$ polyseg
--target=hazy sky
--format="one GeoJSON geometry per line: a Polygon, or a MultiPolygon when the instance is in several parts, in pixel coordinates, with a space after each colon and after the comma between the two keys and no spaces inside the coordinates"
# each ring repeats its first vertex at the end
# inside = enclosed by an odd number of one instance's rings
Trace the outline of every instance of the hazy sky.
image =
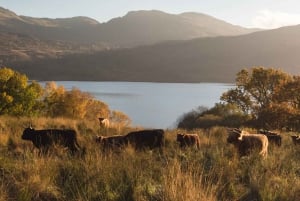
{"type": "Polygon", "coordinates": [[[226,21],[230,23],[247,27],[274,28],[289,25],[300,24],[300,0],[50,0],[0,0],[0,6],[13,11],[17,14],[36,17],[61,18],[79,16],[85,16],[93,18],[101,22],[105,22],[113,18],[124,16],[128,11],[137,10],[160,10],[169,13],[175,14],[192,11],[207,14],[226,21]]]}

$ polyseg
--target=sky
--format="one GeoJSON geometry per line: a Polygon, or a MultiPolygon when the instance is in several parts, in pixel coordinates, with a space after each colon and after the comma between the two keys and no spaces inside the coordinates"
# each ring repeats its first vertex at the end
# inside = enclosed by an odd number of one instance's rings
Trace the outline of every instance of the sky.
{"type": "Polygon", "coordinates": [[[0,6],[10,10],[14,12],[18,15],[22,15],[34,17],[61,18],[80,16],[84,16],[92,18],[100,22],[106,22],[113,18],[125,16],[128,11],[145,10],[160,10],[167,13],[176,14],[187,12],[195,12],[207,14],[223,20],[235,25],[268,29],[291,25],[300,24],[300,0],[50,0],[0,0],[0,6]]]}

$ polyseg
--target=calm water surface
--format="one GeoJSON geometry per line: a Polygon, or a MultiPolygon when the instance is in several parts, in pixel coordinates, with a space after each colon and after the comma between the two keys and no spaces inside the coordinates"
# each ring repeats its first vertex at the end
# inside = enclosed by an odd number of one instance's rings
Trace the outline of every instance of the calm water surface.
{"type": "Polygon", "coordinates": [[[178,119],[184,114],[199,106],[212,107],[218,102],[222,93],[233,87],[234,85],[218,83],[159,83],[137,82],[99,82],[65,81],[56,81],[57,85],[62,85],[68,90],[75,87],[83,91],[91,93],[96,98],[108,104],[111,110],[116,110],[121,111],[128,115],[131,118],[133,126],[142,126],[146,128],[174,128],[178,119]]]}

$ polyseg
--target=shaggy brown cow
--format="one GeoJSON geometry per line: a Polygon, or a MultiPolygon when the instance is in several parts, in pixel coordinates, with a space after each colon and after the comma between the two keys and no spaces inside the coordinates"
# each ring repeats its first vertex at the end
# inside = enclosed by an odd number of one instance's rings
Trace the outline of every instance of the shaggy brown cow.
{"type": "Polygon", "coordinates": [[[142,150],[146,148],[152,149],[155,148],[159,148],[161,151],[164,144],[164,131],[161,129],[155,129],[153,130],[144,130],[136,131],[128,133],[125,137],[128,142],[132,145],[133,145],[135,149],[140,150],[142,150]]]}
{"type": "Polygon", "coordinates": [[[80,147],[77,141],[76,135],[76,131],[71,129],[67,130],[63,129],[64,130],[57,129],[37,130],[34,129],[30,127],[26,128],[23,132],[22,139],[25,140],[31,140],[35,147],[39,148],[42,151],[48,151],[49,148],[55,144],[57,144],[66,147],[73,153],[79,151],[80,147]]]}
{"type": "Polygon", "coordinates": [[[295,145],[300,144],[300,136],[296,135],[292,135],[291,137],[293,142],[295,145]]]}
{"type": "Polygon", "coordinates": [[[181,148],[183,148],[189,146],[194,146],[199,149],[200,147],[200,140],[198,135],[196,134],[182,134],[178,133],[177,135],[177,139],[176,140],[179,144],[181,148]]]}
{"type": "Polygon", "coordinates": [[[96,142],[101,144],[103,149],[103,151],[114,150],[121,148],[127,144],[127,140],[126,140],[125,136],[121,135],[116,135],[112,136],[97,136],[96,138],[96,142]]]}
{"type": "Polygon", "coordinates": [[[229,135],[227,139],[227,142],[232,144],[238,149],[240,156],[244,156],[250,154],[250,152],[254,150],[254,149],[258,149],[261,151],[258,153],[264,157],[268,156],[267,155],[268,149],[268,139],[265,135],[261,134],[250,134],[243,132],[239,132],[235,130],[229,129],[231,130],[228,130],[229,135]]]}
{"type": "Polygon", "coordinates": [[[282,138],[280,135],[280,134],[270,131],[266,130],[259,130],[259,133],[262,134],[266,135],[270,143],[272,143],[278,146],[279,147],[281,146],[282,138]]]}

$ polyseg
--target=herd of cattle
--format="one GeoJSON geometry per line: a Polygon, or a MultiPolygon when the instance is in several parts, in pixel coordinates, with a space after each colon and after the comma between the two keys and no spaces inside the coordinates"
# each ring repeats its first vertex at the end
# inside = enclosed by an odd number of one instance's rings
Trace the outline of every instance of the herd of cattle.
{"type": "MultiPolygon", "coordinates": [[[[163,149],[165,140],[165,132],[161,129],[154,129],[150,130],[142,130],[130,132],[126,135],[100,136],[95,137],[95,142],[101,144],[103,151],[114,150],[119,150],[130,144],[135,150],[153,149],[157,148],[161,151],[163,149]]],[[[233,144],[237,149],[241,157],[247,155],[254,149],[258,149],[261,156],[266,157],[268,153],[268,147],[270,142],[277,146],[281,146],[282,139],[281,135],[270,131],[261,130],[256,134],[251,134],[245,131],[234,128],[235,129],[228,129],[228,133],[227,142],[233,144]]],[[[47,150],[55,145],[59,145],[68,148],[72,154],[84,149],[78,144],[75,130],[57,129],[36,130],[32,128],[26,128],[23,132],[22,139],[32,141],[34,146],[41,150],[47,150]]],[[[178,133],[176,140],[181,148],[190,147],[194,147],[200,150],[200,140],[198,134],[184,134],[178,133]]],[[[294,144],[300,144],[300,136],[291,136],[294,144]]]]}
{"type": "MultiPolygon", "coordinates": [[[[95,138],[95,142],[99,143],[104,151],[111,150],[119,150],[129,145],[130,144],[135,150],[152,149],[157,148],[162,151],[165,140],[165,132],[161,129],[153,129],[151,130],[143,130],[131,132],[125,135],[103,136],[98,136],[95,138]]],[[[23,132],[22,139],[32,141],[33,145],[39,149],[47,152],[53,145],[59,145],[67,148],[74,154],[84,149],[79,146],[76,135],[76,131],[71,129],[67,130],[56,129],[36,130],[30,127],[25,129],[23,132]]],[[[237,149],[241,157],[247,155],[254,149],[259,149],[259,154],[264,157],[266,157],[268,153],[268,146],[270,142],[280,147],[282,138],[279,134],[269,131],[261,130],[256,134],[251,134],[246,131],[234,128],[235,129],[228,129],[228,133],[227,142],[233,144],[237,149]]],[[[176,140],[181,148],[190,147],[194,147],[200,150],[200,140],[198,134],[186,134],[178,133],[176,140]]],[[[109,121],[105,118],[99,118],[100,127],[105,128],[109,128],[109,121]]],[[[291,136],[294,144],[300,144],[300,136],[294,136],[291,136]]]]}

